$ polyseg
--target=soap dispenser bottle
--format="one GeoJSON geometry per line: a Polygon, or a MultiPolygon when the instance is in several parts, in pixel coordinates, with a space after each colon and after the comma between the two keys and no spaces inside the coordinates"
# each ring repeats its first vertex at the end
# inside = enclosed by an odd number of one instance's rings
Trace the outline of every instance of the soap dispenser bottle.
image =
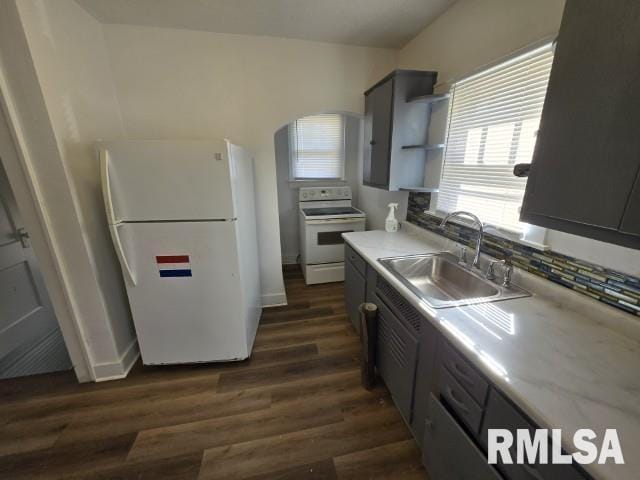
{"type": "Polygon", "coordinates": [[[398,232],[399,223],[395,216],[396,211],[399,203],[388,203],[389,212],[385,222],[385,228],[386,232],[398,232]]]}

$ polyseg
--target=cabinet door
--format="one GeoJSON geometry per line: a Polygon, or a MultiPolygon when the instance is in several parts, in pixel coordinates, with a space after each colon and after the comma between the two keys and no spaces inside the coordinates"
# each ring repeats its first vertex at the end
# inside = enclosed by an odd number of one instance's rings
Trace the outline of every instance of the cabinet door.
{"type": "Polygon", "coordinates": [[[378,300],[378,336],[376,365],[381,376],[390,392],[397,407],[408,424],[411,420],[413,395],[418,346],[417,340],[382,302],[378,300]]]}
{"type": "Polygon", "coordinates": [[[377,282],[377,278],[378,274],[373,266],[367,265],[366,270],[366,302],[376,303],[376,298],[375,291],[377,282]]]}
{"type": "Polygon", "coordinates": [[[427,418],[428,405],[430,396],[434,389],[435,370],[436,360],[436,347],[438,343],[439,334],[435,328],[426,319],[421,325],[415,387],[411,428],[417,441],[421,444],[423,440],[425,419],[427,418]]]}
{"type": "Polygon", "coordinates": [[[366,284],[364,276],[360,273],[352,262],[347,259],[345,262],[345,296],[346,308],[349,319],[358,333],[360,328],[359,321],[359,305],[365,302],[366,288],[366,284]]]}
{"type": "Polygon", "coordinates": [[[431,480],[501,480],[501,476],[497,472],[487,461],[485,457],[436,397],[431,394],[429,405],[430,418],[426,423],[422,450],[423,454],[423,462],[431,480]]]}
{"type": "Polygon", "coordinates": [[[374,102],[373,91],[370,94],[365,96],[365,114],[363,124],[363,183],[366,185],[372,183],[371,174],[372,151],[373,135],[373,118],[374,114],[373,110],[374,106],[374,102]]]}
{"type": "Polygon", "coordinates": [[[620,230],[625,233],[633,235],[640,236],[640,172],[636,180],[634,188],[628,202],[627,208],[624,214],[620,230]]]}
{"type": "Polygon", "coordinates": [[[380,186],[387,186],[389,182],[391,127],[393,92],[393,80],[390,79],[372,91],[369,95],[373,107],[371,149],[370,166],[370,184],[380,186]]]}
{"type": "MultiPolygon", "coordinates": [[[[505,398],[494,389],[491,389],[483,422],[481,436],[481,444],[486,449],[488,445],[488,429],[506,429],[512,432],[515,440],[518,430],[528,430],[532,435],[535,430],[534,425],[511,405],[505,398]]],[[[587,478],[577,468],[572,465],[537,464],[533,465],[521,464],[504,464],[500,462],[498,467],[508,480],[553,480],[557,479],[568,480],[583,480],[587,478]]],[[[515,441],[509,451],[514,463],[517,457],[515,441]]]]}
{"type": "Polygon", "coordinates": [[[535,215],[563,221],[618,231],[640,163],[640,137],[637,132],[640,121],[640,96],[636,93],[640,81],[640,34],[640,3],[636,0],[567,0],[562,21],[530,177],[527,186],[522,219],[535,222],[535,215]]]}

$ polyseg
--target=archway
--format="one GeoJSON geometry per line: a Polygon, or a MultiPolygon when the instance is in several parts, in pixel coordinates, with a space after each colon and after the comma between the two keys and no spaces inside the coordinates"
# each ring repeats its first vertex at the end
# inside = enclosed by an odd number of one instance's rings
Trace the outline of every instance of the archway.
{"type": "MultiPolygon", "coordinates": [[[[274,145],[275,153],[281,251],[283,265],[299,263],[300,250],[299,241],[299,219],[298,200],[299,188],[303,186],[350,186],[352,193],[354,205],[357,205],[358,186],[361,182],[362,132],[363,115],[357,113],[340,111],[324,111],[299,117],[284,125],[274,133],[274,145]],[[324,121],[325,125],[319,125],[316,130],[321,133],[329,128],[335,127],[336,122],[330,116],[339,116],[343,131],[342,139],[343,147],[344,174],[337,177],[327,170],[326,175],[317,174],[318,170],[313,170],[316,174],[308,178],[296,174],[292,166],[292,144],[296,122],[303,121],[307,124],[315,118],[320,122],[324,121]]],[[[308,136],[314,133],[314,128],[307,128],[305,132],[308,136]]],[[[331,140],[338,140],[332,136],[331,140]]]]}

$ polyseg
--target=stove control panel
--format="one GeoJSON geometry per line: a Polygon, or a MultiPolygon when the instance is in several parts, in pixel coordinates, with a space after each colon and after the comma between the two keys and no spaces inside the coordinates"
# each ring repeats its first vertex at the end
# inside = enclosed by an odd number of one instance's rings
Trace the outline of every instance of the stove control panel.
{"type": "Polygon", "coordinates": [[[347,186],[333,186],[331,187],[301,187],[299,191],[299,201],[314,201],[337,200],[351,200],[351,189],[347,186]]]}

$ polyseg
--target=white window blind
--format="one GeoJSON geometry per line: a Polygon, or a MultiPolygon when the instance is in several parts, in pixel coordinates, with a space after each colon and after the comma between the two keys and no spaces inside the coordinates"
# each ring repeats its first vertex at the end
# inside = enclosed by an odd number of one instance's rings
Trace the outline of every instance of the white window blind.
{"type": "Polygon", "coordinates": [[[345,124],[343,114],[320,114],[303,117],[290,124],[290,180],[321,179],[344,179],[345,147],[344,134],[345,124]]]}
{"type": "Polygon", "coordinates": [[[548,45],[486,70],[454,84],[450,111],[445,160],[438,198],[437,209],[443,211],[468,210],[479,216],[484,222],[515,232],[522,232],[524,227],[519,221],[519,212],[527,179],[513,176],[513,164],[531,162],[553,58],[552,46],[548,45]]]}

